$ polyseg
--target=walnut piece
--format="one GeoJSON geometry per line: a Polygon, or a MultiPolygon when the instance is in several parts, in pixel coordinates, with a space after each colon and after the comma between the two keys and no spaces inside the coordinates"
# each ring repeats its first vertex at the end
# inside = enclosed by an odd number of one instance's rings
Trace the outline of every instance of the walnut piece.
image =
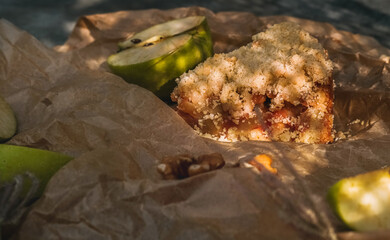
{"type": "Polygon", "coordinates": [[[162,175],[164,179],[181,179],[193,176],[221,168],[226,164],[221,154],[217,153],[203,154],[196,158],[190,156],[186,154],[182,155],[169,156],[162,159],[162,160],[157,167],[157,171],[162,175]]]}

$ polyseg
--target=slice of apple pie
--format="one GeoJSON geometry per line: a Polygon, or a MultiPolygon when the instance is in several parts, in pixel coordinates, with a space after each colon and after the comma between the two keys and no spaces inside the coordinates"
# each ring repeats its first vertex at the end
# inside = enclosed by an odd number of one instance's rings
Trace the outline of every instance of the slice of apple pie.
{"type": "Polygon", "coordinates": [[[252,140],[266,140],[290,142],[317,143],[328,143],[333,141],[333,92],[332,63],[328,58],[327,53],[315,37],[311,36],[294,23],[284,22],[273,26],[265,31],[253,36],[253,42],[229,53],[223,54],[216,54],[187,73],[183,74],[177,81],[178,85],[171,94],[172,100],[178,104],[177,108],[180,115],[202,135],[223,141],[252,140]]]}

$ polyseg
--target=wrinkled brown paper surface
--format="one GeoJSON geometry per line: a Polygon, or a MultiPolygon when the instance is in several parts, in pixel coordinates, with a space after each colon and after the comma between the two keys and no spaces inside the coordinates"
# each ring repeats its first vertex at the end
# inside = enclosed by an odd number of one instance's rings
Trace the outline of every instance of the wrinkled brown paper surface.
{"type": "Polygon", "coordinates": [[[0,92],[15,110],[19,125],[18,134],[7,143],[52,150],[72,155],[76,158],[60,170],[50,181],[43,196],[34,204],[15,235],[14,239],[336,239],[386,239],[390,236],[387,232],[364,234],[347,231],[330,210],[325,200],[328,188],[341,178],[387,166],[390,162],[390,90],[390,50],[383,47],[371,38],[337,30],[329,24],[282,16],[260,17],[244,12],[228,12],[214,13],[204,8],[192,7],[166,10],[125,11],[81,17],[65,45],[50,50],[27,33],[20,30],[5,20],[0,20],[0,92]],[[209,22],[216,52],[231,51],[251,41],[251,36],[273,24],[283,21],[295,21],[323,43],[335,65],[335,123],[337,131],[344,133],[349,137],[327,145],[297,144],[248,141],[250,142],[222,143],[200,137],[166,104],[146,90],[128,83],[107,71],[106,58],[117,50],[116,43],[129,35],[155,24],[190,15],[205,15],[209,22]],[[195,156],[216,151],[221,153],[229,164],[248,159],[263,152],[272,155],[279,175],[259,174],[249,169],[229,167],[183,180],[161,180],[155,169],[156,164],[163,156],[187,153],[195,156]]]}

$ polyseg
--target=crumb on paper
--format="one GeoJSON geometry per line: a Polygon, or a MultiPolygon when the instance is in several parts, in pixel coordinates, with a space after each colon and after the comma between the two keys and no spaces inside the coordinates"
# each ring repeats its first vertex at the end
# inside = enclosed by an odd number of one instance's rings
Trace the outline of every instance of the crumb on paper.
{"type": "Polygon", "coordinates": [[[336,142],[338,140],[342,140],[347,138],[347,135],[345,134],[348,134],[341,131],[338,131],[336,135],[336,142]]]}
{"type": "Polygon", "coordinates": [[[382,54],[380,57],[381,60],[388,64],[390,63],[390,56],[389,56],[382,54]]]}
{"type": "Polygon", "coordinates": [[[244,167],[254,168],[261,172],[265,170],[266,170],[274,174],[277,174],[277,169],[271,166],[273,160],[272,160],[271,156],[270,156],[266,154],[260,154],[258,155],[257,155],[252,159],[247,162],[244,163],[244,167]]]}
{"type": "Polygon", "coordinates": [[[359,119],[356,119],[351,122],[347,124],[349,125],[358,124],[362,124],[363,126],[364,122],[363,121],[359,119]]]}

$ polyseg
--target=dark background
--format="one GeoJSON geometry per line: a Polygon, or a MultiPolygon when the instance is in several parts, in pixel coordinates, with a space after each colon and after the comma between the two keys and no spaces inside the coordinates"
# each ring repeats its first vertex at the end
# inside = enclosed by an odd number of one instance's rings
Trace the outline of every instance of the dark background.
{"type": "Polygon", "coordinates": [[[168,1],[158,0],[62,0],[0,0],[0,17],[6,19],[22,29],[27,31],[50,47],[63,44],[73,27],[79,16],[98,13],[104,13],[122,10],[132,10],[156,8],[167,9],[179,7],[198,6],[205,7],[215,12],[224,11],[244,11],[251,12],[259,16],[278,15],[287,15],[330,23],[339,29],[371,36],[375,38],[390,49],[390,0],[274,0],[191,0],[187,1],[173,0],[168,1]]]}

